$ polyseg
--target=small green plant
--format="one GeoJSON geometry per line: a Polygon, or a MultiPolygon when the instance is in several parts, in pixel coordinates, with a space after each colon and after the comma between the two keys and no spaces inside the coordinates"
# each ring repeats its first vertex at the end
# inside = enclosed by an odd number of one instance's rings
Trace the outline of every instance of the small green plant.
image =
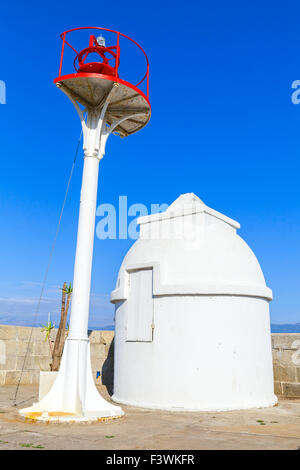
{"type": "Polygon", "coordinates": [[[255,421],[261,425],[265,425],[266,423],[262,420],[257,420],[255,421]]]}
{"type": "Polygon", "coordinates": [[[52,355],[53,351],[53,348],[50,336],[52,330],[55,326],[55,324],[50,321],[52,320],[49,320],[44,326],[43,324],[42,332],[46,332],[45,341],[49,340],[48,341],[49,346],[51,355],[52,355]]]}
{"type": "Polygon", "coordinates": [[[0,440],[0,443],[5,444],[9,442],[7,441],[0,440]]]}
{"type": "Polygon", "coordinates": [[[106,435],[105,438],[113,438],[116,436],[112,435],[106,435]]]}
{"type": "Polygon", "coordinates": [[[41,331],[44,332],[44,331],[46,332],[45,341],[47,341],[53,328],[55,327],[55,324],[51,322],[51,319],[48,323],[48,320],[47,322],[43,327],[41,331]]]}
{"type": "Polygon", "coordinates": [[[67,296],[71,294],[72,294],[73,290],[71,283],[70,282],[69,286],[64,286],[64,287],[59,290],[61,290],[65,292],[67,296]]]}

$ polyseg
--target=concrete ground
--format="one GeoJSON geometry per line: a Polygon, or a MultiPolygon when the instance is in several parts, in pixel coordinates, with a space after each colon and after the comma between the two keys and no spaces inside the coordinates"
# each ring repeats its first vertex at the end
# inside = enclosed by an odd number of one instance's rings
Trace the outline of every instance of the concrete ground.
{"type": "MultiPolygon", "coordinates": [[[[55,424],[27,423],[18,418],[17,409],[31,405],[33,401],[37,401],[38,393],[38,386],[24,385],[20,387],[17,399],[18,407],[12,407],[16,386],[0,386],[0,449],[45,449],[49,450],[60,449],[94,449],[123,450],[146,449],[165,450],[240,449],[300,449],[300,400],[282,400],[273,408],[213,413],[202,412],[170,412],[141,409],[122,405],[126,415],[118,420],[93,424],[55,424]]],[[[109,400],[105,387],[101,387],[101,393],[109,400]]]]}

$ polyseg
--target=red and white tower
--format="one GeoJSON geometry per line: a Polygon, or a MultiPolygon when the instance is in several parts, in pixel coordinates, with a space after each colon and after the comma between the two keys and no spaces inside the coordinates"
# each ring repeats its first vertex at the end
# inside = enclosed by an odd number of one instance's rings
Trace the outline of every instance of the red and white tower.
{"type": "Polygon", "coordinates": [[[88,333],[88,323],[91,279],[99,164],[105,153],[105,148],[108,136],[112,133],[125,137],[141,129],[148,123],[151,113],[149,98],[149,63],[145,52],[135,41],[119,32],[97,27],[86,27],[69,30],[61,34],[62,46],[59,74],[54,82],[68,97],[76,108],[81,122],[83,135],[84,164],[82,182],[73,286],[73,294],[69,332],[66,342],[59,372],[52,388],[42,400],[31,407],[20,410],[22,416],[48,421],[64,422],[68,420],[88,421],[121,416],[123,412],[120,407],[110,404],[100,396],[95,386],[92,374],[88,333]],[[146,72],[142,79],[135,85],[120,78],[118,73],[120,61],[122,41],[131,41],[142,53],[146,60],[146,72]],[[75,74],[62,75],[62,70],[65,51],[68,46],[74,55],[75,74]],[[78,52],[70,39],[81,33],[89,34],[89,46],[78,52]],[[114,45],[107,47],[103,35],[97,36],[100,30],[112,33],[116,41],[114,45]],[[96,55],[100,58],[95,62],[88,62],[90,54],[96,55]],[[144,93],[140,87],[147,86],[144,93]]]}

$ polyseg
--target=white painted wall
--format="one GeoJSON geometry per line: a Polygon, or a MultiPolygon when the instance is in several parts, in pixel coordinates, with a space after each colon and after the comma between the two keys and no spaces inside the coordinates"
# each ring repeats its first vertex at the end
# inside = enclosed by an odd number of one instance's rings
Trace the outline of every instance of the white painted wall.
{"type": "Polygon", "coordinates": [[[266,286],[259,264],[252,251],[236,233],[239,224],[209,208],[192,193],[177,199],[165,213],[141,218],[141,236],[126,256],[121,267],[116,288],[110,298],[116,305],[114,398],[116,402],[146,407],[177,410],[214,410],[239,409],[274,405],[277,401],[273,391],[273,375],[268,301],[272,298],[272,293],[266,286]],[[134,330],[132,320],[138,325],[149,325],[152,316],[152,337],[130,336],[134,330]]]}

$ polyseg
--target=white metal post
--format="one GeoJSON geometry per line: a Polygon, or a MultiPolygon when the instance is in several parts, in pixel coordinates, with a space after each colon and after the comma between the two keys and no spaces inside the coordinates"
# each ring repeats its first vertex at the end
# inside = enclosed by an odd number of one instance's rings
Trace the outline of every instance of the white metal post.
{"type": "Polygon", "coordinates": [[[73,285],[73,294],[71,310],[69,334],[65,345],[59,372],[53,386],[47,395],[38,403],[29,408],[20,410],[21,415],[27,416],[34,412],[42,412],[41,419],[48,421],[53,421],[49,414],[60,412],[60,417],[55,419],[59,422],[74,420],[90,420],[120,416],[124,414],[120,407],[110,404],[99,395],[93,380],[90,357],[90,348],[88,336],[88,322],[93,251],[99,163],[105,152],[105,145],[108,137],[121,122],[132,117],[132,114],[117,119],[108,127],[105,121],[105,115],[113,89],[109,93],[101,106],[86,109],[87,117],[85,122],[83,113],[76,100],[69,91],[60,86],[73,103],[79,115],[83,131],[84,165],[82,181],[77,241],[73,285]]]}
{"type": "Polygon", "coordinates": [[[85,156],[82,183],[78,229],[74,274],[73,285],[73,296],[71,310],[69,333],[69,338],[87,338],[91,277],[94,238],[95,217],[98,179],[99,158],[91,156],[85,156]]]}

